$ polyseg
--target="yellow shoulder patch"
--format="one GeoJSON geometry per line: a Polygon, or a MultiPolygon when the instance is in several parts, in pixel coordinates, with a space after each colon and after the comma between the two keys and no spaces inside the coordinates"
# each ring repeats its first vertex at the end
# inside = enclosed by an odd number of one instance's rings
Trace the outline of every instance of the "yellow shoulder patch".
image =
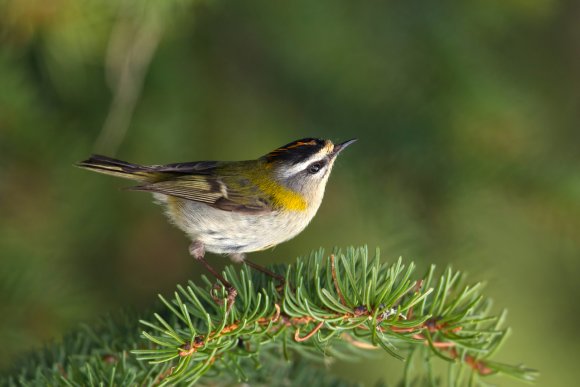
{"type": "Polygon", "coordinates": [[[273,181],[264,181],[263,178],[253,182],[259,187],[259,189],[263,192],[271,197],[273,202],[274,207],[281,209],[293,211],[305,211],[307,208],[307,201],[299,194],[273,181]]]}
{"type": "Polygon", "coordinates": [[[307,208],[307,204],[304,198],[300,195],[286,188],[280,188],[277,192],[273,194],[274,202],[276,205],[287,210],[298,211],[305,211],[307,208]]]}

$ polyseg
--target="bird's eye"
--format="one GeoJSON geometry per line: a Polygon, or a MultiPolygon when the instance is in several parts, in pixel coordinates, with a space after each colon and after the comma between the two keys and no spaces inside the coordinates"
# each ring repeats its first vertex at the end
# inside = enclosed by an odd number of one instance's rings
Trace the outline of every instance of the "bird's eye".
{"type": "Polygon", "coordinates": [[[322,163],[318,162],[317,162],[315,163],[314,163],[309,166],[308,166],[307,170],[309,174],[315,174],[321,170],[323,166],[322,163]]]}

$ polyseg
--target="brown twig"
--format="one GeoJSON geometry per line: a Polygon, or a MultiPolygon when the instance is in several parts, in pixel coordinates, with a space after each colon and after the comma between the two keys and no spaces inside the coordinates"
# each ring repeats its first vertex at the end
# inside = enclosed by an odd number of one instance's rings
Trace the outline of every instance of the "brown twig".
{"type": "Polygon", "coordinates": [[[205,344],[202,338],[198,336],[192,341],[187,343],[186,343],[180,347],[181,351],[179,352],[179,356],[181,357],[190,356],[198,350],[196,349],[203,347],[205,344]]]}
{"type": "MultiPolygon", "coordinates": [[[[455,347],[456,344],[452,342],[432,342],[432,345],[436,348],[450,348],[455,347]]],[[[427,339],[421,334],[413,334],[411,337],[418,340],[424,340],[423,344],[429,347],[429,343],[427,339]]]]}
{"type": "Polygon", "coordinates": [[[320,321],[314,328],[314,329],[305,336],[304,337],[300,337],[300,329],[298,328],[296,329],[294,337],[294,340],[298,342],[303,342],[309,339],[317,332],[318,332],[324,323],[324,321],[320,321]]]}
{"type": "Polygon", "coordinates": [[[273,322],[277,322],[279,319],[280,318],[281,310],[280,306],[276,303],[275,302],[274,306],[276,310],[276,312],[275,314],[270,321],[273,322]]]}
{"type": "MultiPolygon", "coordinates": [[[[488,367],[485,361],[481,360],[477,360],[477,359],[470,355],[464,355],[463,361],[474,370],[483,376],[493,374],[494,370],[488,367]]],[[[448,351],[453,359],[459,359],[459,354],[455,348],[452,348],[448,351]]]]}

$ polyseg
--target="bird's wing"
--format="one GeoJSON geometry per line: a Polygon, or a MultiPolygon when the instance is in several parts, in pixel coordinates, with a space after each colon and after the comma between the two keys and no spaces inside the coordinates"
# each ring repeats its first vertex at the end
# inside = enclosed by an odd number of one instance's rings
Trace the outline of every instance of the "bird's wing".
{"type": "Polygon", "coordinates": [[[215,208],[227,211],[257,214],[273,211],[272,200],[246,179],[234,175],[218,176],[214,173],[217,163],[207,162],[198,163],[184,163],[152,167],[165,176],[157,181],[130,188],[133,190],[154,192],[208,204],[215,208]]]}
{"type": "Polygon", "coordinates": [[[162,165],[154,165],[147,167],[150,169],[157,172],[164,174],[171,175],[173,174],[178,175],[199,174],[208,175],[213,173],[220,162],[214,161],[198,161],[196,162],[189,162],[177,163],[162,165]]]}

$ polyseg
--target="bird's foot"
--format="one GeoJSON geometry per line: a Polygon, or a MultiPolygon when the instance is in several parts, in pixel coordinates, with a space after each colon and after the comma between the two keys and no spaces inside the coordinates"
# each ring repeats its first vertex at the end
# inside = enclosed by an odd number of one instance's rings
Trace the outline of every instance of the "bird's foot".
{"type": "Polygon", "coordinates": [[[225,300],[226,306],[226,313],[229,312],[234,303],[238,293],[236,288],[230,285],[226,285],[216,282],[213,286],[210,295],[215,303],[219,305],[223,305],[225,300]],[[227,294],[225,299],[217,295],[220,290],[221,286],[225,286],[225,291],[226,289],[227,294]]]}

